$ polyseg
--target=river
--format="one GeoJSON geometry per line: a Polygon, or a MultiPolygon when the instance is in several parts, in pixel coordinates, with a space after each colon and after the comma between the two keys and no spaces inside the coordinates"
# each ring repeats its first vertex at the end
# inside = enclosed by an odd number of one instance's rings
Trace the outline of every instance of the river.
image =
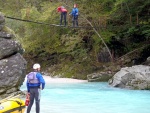
{"type": "MultiPolygon", "coordinates": [[[[149,107],[150,103],[150,91],[142,90],[130,90],[124,89],[114,88],[108,85],[108,83],[104,82],[88,82],[85,80],[68,79],[62,78],[52,78],[44,76],[46,83],[45,89],[41,91],[41,113],[150,113],[149,107]]],[[[25,81],[21,88],[21,90],[26,90],[25,81]]],[[[32,109],[31,113],[35,113],[35,103],[32,108],[32,109]]]]}

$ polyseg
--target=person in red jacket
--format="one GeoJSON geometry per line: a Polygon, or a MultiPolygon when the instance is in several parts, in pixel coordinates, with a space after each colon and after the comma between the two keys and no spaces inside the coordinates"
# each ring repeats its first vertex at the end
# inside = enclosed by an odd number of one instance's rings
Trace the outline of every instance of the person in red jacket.
{"type": "Polygon", "coordinates": [[[66,23],[67,11],[67,10],[64,6],[60,6],[56,9],[58,10],[56,11],[61,13],[60,20],[60,25],[62,25],[62,21],[64,17],[64,25],[66,26],[67,21],[66,23]]]}

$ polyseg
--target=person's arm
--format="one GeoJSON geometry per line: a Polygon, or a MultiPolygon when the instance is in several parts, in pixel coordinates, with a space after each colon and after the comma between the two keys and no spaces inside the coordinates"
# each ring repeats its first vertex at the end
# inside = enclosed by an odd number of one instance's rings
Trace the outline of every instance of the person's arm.
{"type": "Polygon", "coordinates": [[[42,89],[46,88],[45,87],[45,81],[42,75],[40,74],[42,73],[37,73],[37,77],[40,83],[41,85],[42,83],[42,89]]]}
{"type": "Polygon", "coordinates": [[[69,14],[69,15],[73,15],[73,8],[72,10],[69,14]]]}

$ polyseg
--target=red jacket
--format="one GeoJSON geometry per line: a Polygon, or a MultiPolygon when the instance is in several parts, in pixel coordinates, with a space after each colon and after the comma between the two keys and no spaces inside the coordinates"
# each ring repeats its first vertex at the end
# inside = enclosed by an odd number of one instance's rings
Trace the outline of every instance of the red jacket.
{"type": "Polygon", "coordinates": [[[63,8],[65,7],[59,6],[57,9],[58,12],[67,12],[67,9],[63,8]]]}

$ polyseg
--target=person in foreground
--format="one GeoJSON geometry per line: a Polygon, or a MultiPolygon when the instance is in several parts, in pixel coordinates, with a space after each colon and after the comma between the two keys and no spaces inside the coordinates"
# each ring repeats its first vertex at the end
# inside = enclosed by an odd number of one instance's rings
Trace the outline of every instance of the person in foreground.
{"type": "Polygon", "coordinates": [[[30,72],[27,76],[27,90],[30,96],[30,102],[27,108],[27,113],[30,113],[31,108],[34,102],[34,98],[35,99],[36,109],[36,113],[40,113],[40,92],[41,88],[43,90],[45,86],[45,80],[43,78],[41,73],[40,72],[40,68],[41,68],[40,64],[34,64],[33,67],[33,72],[30,72]]]}

